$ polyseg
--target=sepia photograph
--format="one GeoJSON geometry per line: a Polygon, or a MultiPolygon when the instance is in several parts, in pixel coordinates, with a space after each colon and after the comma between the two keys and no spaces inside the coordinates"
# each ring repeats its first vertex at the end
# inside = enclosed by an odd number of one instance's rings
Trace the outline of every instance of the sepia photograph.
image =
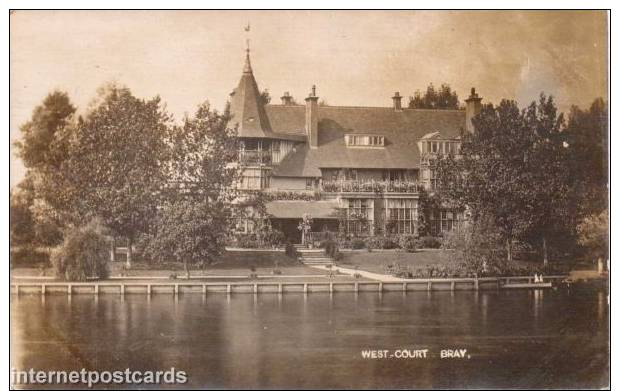
{"type": "Polygon", "coordinates": [[[9,216],[7,253],[8,387],[17,389],[611,389],[610,232],[610,10],[9,10],[8,23],[9,216]]]}

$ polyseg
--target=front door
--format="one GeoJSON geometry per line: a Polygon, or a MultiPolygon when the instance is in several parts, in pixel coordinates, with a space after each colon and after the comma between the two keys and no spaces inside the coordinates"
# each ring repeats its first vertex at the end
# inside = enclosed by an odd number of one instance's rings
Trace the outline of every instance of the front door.
{"type": "Polygon", "coordinates": [[[272,227],[282,231],[285,237],[285,241],[295,244],[301,244],[301,231],[297,229],[301,219],[272,219],[272,227]]]}

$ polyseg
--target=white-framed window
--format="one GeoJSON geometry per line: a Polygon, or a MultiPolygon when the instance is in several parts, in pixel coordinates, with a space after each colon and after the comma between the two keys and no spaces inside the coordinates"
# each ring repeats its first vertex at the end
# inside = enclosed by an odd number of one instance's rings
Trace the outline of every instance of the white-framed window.
{"type": "Polygon", "coordinates": [[[445,209],[441,209],[443,210],[432,212],[431,217],[430,226],[432,235],[437,235],[441,233],[448,232],[454,230],[458,230],[460,227],[461,221],[463,218],[462,213],[455,210],[445,209]]]}
{"type": "Polygon", "coordinates": [[[362,146],[379,147],[383,147],[385,144],[385,140],[384,136],[376,135],[355,135],[349,134],[345,136],[345,142],[347,146],[362,146]]]}
{"type": "Polygon", "coordinates": [[[366,199],[347,199],[347,209],[346,232],[352,234],[370,234],[370,226],[371,222],[369,218],[370,200],[366,199]]]}
{"type": "Polygon", "coordinates": [[[417,201],[410,199],[388,199],[386,205],[386,230],[392,231],[388,233],[403,234],[411,234],[415,233],[415,228],[417,224],[417,201]]]}

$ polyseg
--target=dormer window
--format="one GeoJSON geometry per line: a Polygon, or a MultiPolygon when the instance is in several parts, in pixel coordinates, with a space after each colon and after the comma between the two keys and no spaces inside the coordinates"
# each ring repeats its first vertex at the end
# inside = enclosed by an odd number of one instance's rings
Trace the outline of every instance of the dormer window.
{"type": "Polygon", "coordinates": [[[385,140],[384,136],[376,135],[352,134],[346,134],[345,137],[345,142],[347,146],[352,147],[385,147],[385,140]]]}

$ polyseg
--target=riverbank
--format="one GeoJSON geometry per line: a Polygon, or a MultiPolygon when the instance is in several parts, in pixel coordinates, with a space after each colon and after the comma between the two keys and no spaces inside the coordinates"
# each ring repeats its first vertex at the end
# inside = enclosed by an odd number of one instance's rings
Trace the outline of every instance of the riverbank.
{"type": "MultiPolygon", "coordinates": [[[[68,295],[79,294],[121,294],[150,294],[164,293],[173,294],[200,293],[204,294],[213,293],[278,293],[349,292],[430,291],[482,290],[501,289],[507,285],[517,283],[533,283],[533,276],[514,276],[508,277],[460,278],[424,279],[414,279],[387,282],[355,279],[341,277],[337,280],[325,280],[321,277],[310,280],[292,281],[275,278],[271,280],[253,281],[222,282],[186,281],[121,280],[115,281],[65,282],[51,281],[12,281],[11,286],[11,293],[15,295],[28,294],[64,294],[68,295]]],[[[544,276],[545,282],[560,282],[568,276],[560,275],[558,276],[544,276]]]]}

